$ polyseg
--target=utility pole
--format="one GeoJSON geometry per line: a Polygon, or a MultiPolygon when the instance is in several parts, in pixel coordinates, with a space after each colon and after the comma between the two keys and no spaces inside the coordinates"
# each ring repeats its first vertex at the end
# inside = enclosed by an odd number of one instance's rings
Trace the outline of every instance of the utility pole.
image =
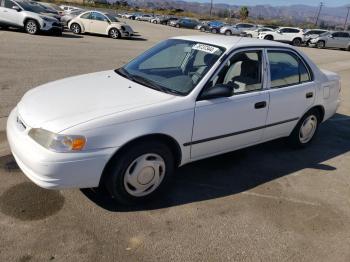
{"type": "Polygon", "coordinates": [[[349,5],[347,8],[347,13],[344,25],[344,31],[348,28],[346,28],[348,17],[349,17],[350,7],[349,5]]]}
{"type": "Polygon", "coordinates": [[[320,2],[320,5],[316,19],[315,26],[317,26],[319,18],[323,5],[324,5],[323,2],[320,2]]]}
{"type": "Polygon", "coordinates": [[[214,0],[211,0],[210,9],[210,17],[212,17],[213,1],[214,0]]]}

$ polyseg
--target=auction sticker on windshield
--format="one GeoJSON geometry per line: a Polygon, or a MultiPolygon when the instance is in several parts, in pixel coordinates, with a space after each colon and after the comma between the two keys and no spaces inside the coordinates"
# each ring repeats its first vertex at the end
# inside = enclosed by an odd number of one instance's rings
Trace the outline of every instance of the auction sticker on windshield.
{"type": "Polygon", "coordinates": [[[195,44],[192,48],[193,49],[201,51],[212,54],[219,50],[219,48],[212,46],[204,44],[200,44],[199,43],[195,44]]]}

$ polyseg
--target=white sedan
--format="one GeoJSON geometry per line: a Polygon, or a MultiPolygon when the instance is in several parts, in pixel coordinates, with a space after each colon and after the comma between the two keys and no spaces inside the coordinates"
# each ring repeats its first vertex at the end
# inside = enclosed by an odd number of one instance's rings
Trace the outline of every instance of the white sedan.
{"type": "Polygon", "coordinates": [[[194,161],[283,137],[287,137],[290,144],[296,147],[308,146],[313,139],[320,124],[334,115],[339,105],[340,79],[335,73],[321,70],[304,54],[290,46],[275,42],[246,38],[230,38],[214,35],[210,35],[172,38],[160,43],[119,69],[73,77],[43,85],[27,92],[9,116],[7,126],[8,139],[13,155],[22,171],[35,183],[41,187],[55,189],[105,186],[112,197],[123,204],[131,204],[153,197],[166,187],[174,173],[175,168],[194,161]]]}
{"type": "Polygon", "coordinates": [[[82,13],[71,20],[68,24],[68,28],[75,34],[90,33],[97,34],[106,35],[112,38],[117,39],[123,37],[128,37],[133,36],[134,32],[130,26],[126,24],[121,22],[115,17],[107,13],[103,13],[98,11],[88,11],[82,13]]]}

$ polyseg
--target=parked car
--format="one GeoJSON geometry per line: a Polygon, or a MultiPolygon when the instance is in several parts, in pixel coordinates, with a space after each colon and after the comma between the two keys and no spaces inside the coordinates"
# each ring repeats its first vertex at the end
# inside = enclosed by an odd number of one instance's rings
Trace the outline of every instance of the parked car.
{"type": "Polygon", "coordinates": [[[317,37],[310,40],[310,46],[315,46],[319,48],[335,48],[344,49],[350,51],[350,36],[349,32],[337,31],[339,32],[327,32],[317,37]]]}
{"type": "Polygon", "coordinates": [[[46,9],[36,3],[36,2],[20,0],[0,0],[0,27],[9,27],[22,28],[29,34],[35,34],[40,31],[47,32],[53,32],[61,36],[63,28],[60,22],[56,18],[49,14],[47,14],[46,9]]]}
{"type": "Polygon", "coordinates": [[[200,22],[197,20],[192,19],[188,18],[181,18],[181,19],[174,21],[174,23],[171,22],[173,26],[177,27],[178,28],[187,28],[194,29],[200,22]]]}
{"type": "Polygon", "coordinates": [[[52,3],[38,2],[36,2],[40,5],[45,9],[46,9],[48,13],[51,13],[59,16],[63,16],[64,14],[64,10],[62,9],[57,5],[52,3]]]}
{"type": "Polygon", "coordinates": [[[143,14],[138,16],[137,17],[136,15],[135,20],[141,21],[145,21],[149,22],[154,16],[149,14],[143,14]]]}
{"type": "Polygon", "coordinates": [[[204,21],[197,25],[195,29],[202,31],[200,32],[204,32],[208,31],[213,33],[217,33],[221,30],[220,29],[224,24],[223,22],[219,21],[204,21]]]}
{"type": "Polygon", "coordinates": [[[169,183],[177,167],[198,160],[283,137],[287,137],[288,142],[295,147],[305,147],[311,143],[321,123],[333,116],[339,105],[340,80],[337,74],[321,70],[304,54],[288,45],[246,38],[230,38],[214,35],[203,35],[172,38],[162,42],[119,69],[73,77],[43,85],[27,92],[10,114],[7,123],[7,136],[13,156],[25,175],[38,185],[47,189],[105,187],[114,199],[126,205],[156,197],[169,183]]]}
{"type": "Polygon", "coordinates": [[[161,17],[156,17],[152,19],[151,20],[152,24],[153,23],[159,24],[166,25],[171,21],[179,20],[178,19],[177,17],[163,16],[159,16],[161,17]]]}
{"type": "Polygon", "coordinates": [[[318,29],[306,29],[308,30],[304,30],[304,37],[303,42],[305,45],[309,45],[311,39],[316,38],[322,34],[326,33],[327,31],[328,33],[328,30],[318,29]]]}
{"type": "Polygon", "coordinates": [[[281,27],[281,28],[274,31],[268,32],[264,32],[260,33],[259,37],[260,39],[271,40],[287,43],[297,46],[299,46],[303,43],[304,39],[304,34],[302,29],[298,28],[285,27],[281,27]]]}
{"type": "Polygon", "coordinates": [[[168,20],[167,25],[174,27],[175,27],[175,26],[179,20],[179,18],[171,18],[173,19],[169,19],[169,22],[168,20]]]}
{"type": "Polygon", "coordinates": [[[117,39],[123,37],[128,37],[133,36],[134,32],[130,26],[124,23],[119,22],[117,18],[107,13],[103,13],[98,11],[86,11],[71,20],[68,25],[72,32],[76,34],[87,33],[93,33],[97,34],[106,35],[114,39],[117,39]]]}
{"type": "Polygon", "coordinates": [[[73,11],[81,10],[81,8],[67,5],[60,5],[59,7],[64,10],[64,13],[69,13],[73,11]]]}
{"type": "Polygon", "coordinates": [[[76,10],[62,16],[61,18],[61,22],[64,26],[68,26],[69,23],[72,19],[81,14],[86,11],[84,10],[76,10]]]}
{"type": "Polygon", "coordinates": [[[266,32],[270,32],[274,31],[274,29],[265,27],[259,27],[259,28],[252,30],[247,30],[242,32],[241,35],[241,36],[253,38],[258,38],[260,33],[266,32]]]}
{"type": "Polygon", "coordinates": [[[227,24],[224,23],[219,21],[215,21],[213,22],[208,23],[208,26],[207,31],[208,31],[214,34],[220,33],[220,29],[227,24]]]}
{"type": "Polygon", "coordinates": [[[248,30],[252,30],[257,28],[257,26],[253,24],[245,23],[239,23],[235,25],[226,25],[222,27],[221,26],[220,32],[221,34],[230,35],[240,35],[243,31],[248,30]]]}

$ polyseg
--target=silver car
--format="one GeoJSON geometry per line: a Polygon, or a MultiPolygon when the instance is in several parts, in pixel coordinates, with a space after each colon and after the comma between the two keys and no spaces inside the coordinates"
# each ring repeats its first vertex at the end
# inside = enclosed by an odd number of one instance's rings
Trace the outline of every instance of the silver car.
{"type": "Polygon", "coordinates": [[[310,44],[308,45],[311,46],[321,48],[335,48],[344,49],[350,51],[350,36],[349,32],[337,31],[339,32],[327,32],[317,37],[310,40],[310,44]]]}
{"type": "Polygon", "coordinates": [[[230,35],[239,35],[243,32],[247,30],[253,30],[257,28],[257,26],[253,24],[245,23],[239,23],[235,25],[226,25],[222,27],[221,26],[220,32],[221,34],[230,35]]]}

